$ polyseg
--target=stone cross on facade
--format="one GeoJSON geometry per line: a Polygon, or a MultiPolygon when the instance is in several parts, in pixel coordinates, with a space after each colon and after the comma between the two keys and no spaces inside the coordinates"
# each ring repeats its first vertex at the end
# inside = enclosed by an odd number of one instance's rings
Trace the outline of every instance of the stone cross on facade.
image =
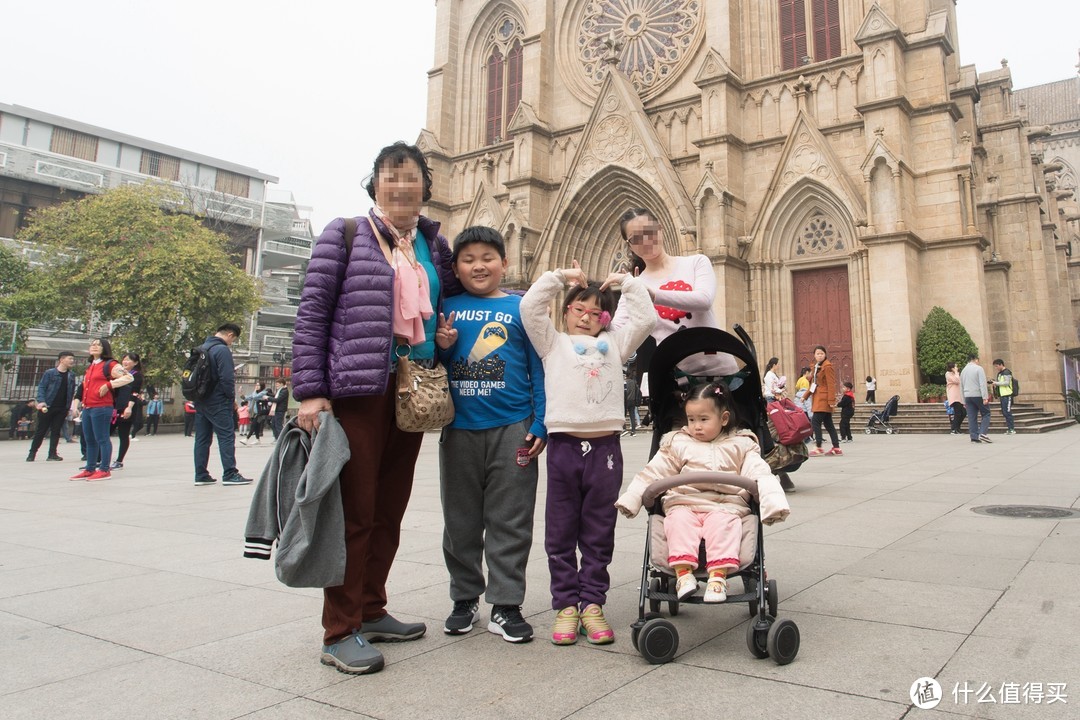
{"type": "Polygon", "coordinates": [[[613,29],[602,42],[606,49],[605,55],[603,60],[605,64],[617,64],[620,59],[619,55],[624,45],[624,41],[616,36],[613,29]]]}

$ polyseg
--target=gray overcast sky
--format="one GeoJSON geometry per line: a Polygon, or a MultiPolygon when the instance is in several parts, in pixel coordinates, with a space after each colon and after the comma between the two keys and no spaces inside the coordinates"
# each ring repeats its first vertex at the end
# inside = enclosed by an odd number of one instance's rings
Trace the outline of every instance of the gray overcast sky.
{"type": "MultiPolygon", "coordinates": [[[[279,188],[293,192],[299,204],[312,206],[316,233],[334,216],[365,211],[369,204],[361,184],[379,147],[400,138],[413,142],[426,121],[427,73],[433,63],[435,0],[311,0],[301,3],[282,0],[190,0],[164,3],[141,0],[54,0],[50,2],[9,2],[2,11],[3,35],[0,44],[0,102],[21,105],[253,167],[280,178],[279,188]]],[[[1076,76],[1080,40],[1080,1],[1066,0],[962,0],[958,4],[961,60],[983,71],[998,68],[1001,58],[1007,58],[1018,88],[1076,76]]]]}

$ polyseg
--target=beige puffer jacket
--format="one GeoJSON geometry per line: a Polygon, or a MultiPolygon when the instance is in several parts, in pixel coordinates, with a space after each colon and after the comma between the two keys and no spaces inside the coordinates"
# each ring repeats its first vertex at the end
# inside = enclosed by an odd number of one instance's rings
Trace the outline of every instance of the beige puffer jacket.
{"type": "MultiPolygon", "coordinates": [[[[709,443],[694,440],[684,429],[667,434],[662,438],[659,450],[645,468],[635,476],[625,493],[616,501],[616,506],[633,517],[641,510],[644,491],[653,482],[686,472],[728,472],[757,480],[762,523],[769,525],[782,521],[790,514],[790,508],[780,484],[768,465],[761,457],[757,439],[751,432],[744,430],[722,434],[709,443]]],[[[671,507],[686,506],[702,512],[723,511],[742,516],[749,513],[749,493],[744,489],[729,485],[719,484],[707,489],[687,485],[675,487],[666,493],[663,500],[665,512],[671,507]]]]}

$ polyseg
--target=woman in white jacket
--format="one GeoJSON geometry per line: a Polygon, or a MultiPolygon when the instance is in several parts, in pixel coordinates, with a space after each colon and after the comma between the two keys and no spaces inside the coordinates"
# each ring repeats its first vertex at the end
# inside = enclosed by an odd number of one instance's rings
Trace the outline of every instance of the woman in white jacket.
{"type": "MultiPolygon", "coordinates": [[[[664,437],[659,451],[642,471],[637,474],[627,490],[616,502],[616,507],[626,516],[633,517],[641,510],[643,494],[651,483],[687,472],[721,472],[741,475],[758,481],[761,522],[771,524],[787,519],[790,509],[780,483],[760,454],[757,440],[752,433],[734,429],[730,390],[722,381],[694,387],[685,402],[686,426],[664,437]]],[[[682,599],[694,594],[699,588],[694,572],[698,564],[698,546],[704,538],[709,576],[703,601],[722,602],[727,598],[727,572],[738,568],[742,527],[741,518],[750,513],[748,490],[723,484],[705,487],[696,484],[679,486],[668,491],[663,498],[665,534],[668,542],[668,561],[676,575],[676,594],[682,599]]]]}

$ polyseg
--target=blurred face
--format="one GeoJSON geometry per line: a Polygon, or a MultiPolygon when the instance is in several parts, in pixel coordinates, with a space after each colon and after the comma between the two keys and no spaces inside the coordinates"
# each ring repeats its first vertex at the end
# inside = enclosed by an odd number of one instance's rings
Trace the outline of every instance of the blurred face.
{"type": "Polygon", "coordinates": [[[825,360],[827,356],[826,352],[819,348],[815,350],[814,355],[816,363],[821,364],[825,360]]]}
{"type": "Polygon", "coordinates": [[[585,335],[597,337],[603,328],[600,320],[602,311],[595,298],[574,300],[567,308],[564,315],[565,324],[569,335],[585,335]]]}
{"type": "Polygon", "coordinates": [[[91,341],[89,345],[88,352],[91,356],[95,358],[100,357],[102,350],[102,345],[100,341],[95,339],[91,341]]]}
{"type": "Polygon", "coordinates": [[[708,399],[688,401],[685,406],[687,421],[686,427],[690,435],[700,442],[710,442],[718,437],[730,420],[730,413],[726,411],[720,412],[715,402],[708,399]]]}
{"type": "Polygon", "coordinates": [[[401,227],[413,227],[423,201],[423,176],[418,164],[410,158],[396,164],[391,160],[386,160],[379,169],[375,182],[376,201],[394,224],[401,227]]]}
{"type": "Polygon", "coordinates": [[[135,362],[126,354],[122,359],[121,363],[124,369],[130,373],[130,372],[135,365],[135,362]]]}
{"type": "Polygon", "coordinates": [[[508,264],[508,260],[502,258],[494,247],[483,243],[472,243],[460,249],[454,270],[466,291],[475,296],[486,297],[502,294],[499,286],[508,264]]]}
{"type": "Polygon", "coordinates": [[[627,241],[634,253],[643,260],[647,262],[664,256],[662,229],[658,222],[646,216],[638,216],[629,221],[625,227],[627,241]]]}
{"type": "Polygon", "coordinates": [[[59,360],[58,365],[58,369],[63,372],[70,370],[75,364],[75,356],[65,356],[59,360]]]}

